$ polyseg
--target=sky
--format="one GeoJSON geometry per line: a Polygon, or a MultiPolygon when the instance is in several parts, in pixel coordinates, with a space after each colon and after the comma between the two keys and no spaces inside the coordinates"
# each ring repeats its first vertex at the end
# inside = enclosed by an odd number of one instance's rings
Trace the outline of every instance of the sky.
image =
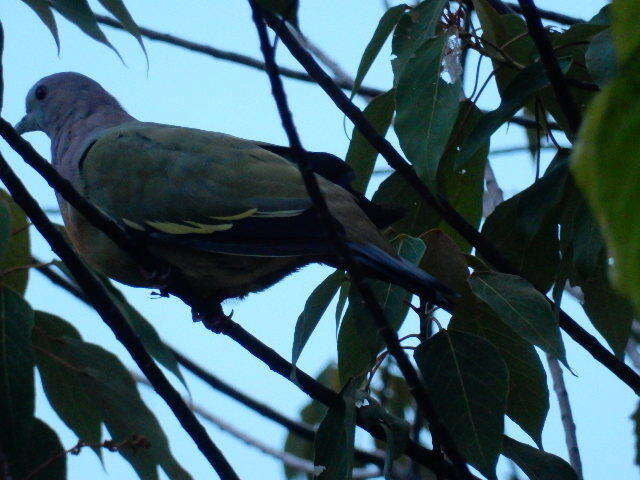
{"type": "MultiPolygon", "coordinates": [[[[60,71],[77,71],[96,79],[138,119],[224,132],[241,137],[284,144],[285,139],[265,75],[259,71],[146,40],[149,66],[133,37],[104,27],[124,59],[125,65],[109,49],[85,37],[76,27],[59,18],[62,47],[59,57],[48,31],[20,0],[6,0],[0,12],[5,31],[4,77],[5,87],[3,117],[14,123],[24,114],[24,98],[29,88],[41,77],[60,71]]],[[[637,478],[631,416],[637,402],[634,393],[565,335],[568,360],[577,376],[564,372],[572,404],[586,479],[637,478]]],[[[233,385],[293,417],[309,399],[294,386],[276,374],[227,337],[209,333],[201,325],[192,323],[189,309],[176,299],[154,299],[148,290],[121,287],[129,300],[152,321],[164,340],[233,385]]],[[[183,2],[160,0],[151,2],[124,0],[135,19],[141,25],[228,50],[259,57],[258,43],[246,1],[195,0],[183,2]]],[[[353,76],[362,53],[383,11],[381,1],[301,0],[300,21],[303,32],[353,76]]],[[[295,322],[309,293],[331,270],[311,265],[264,292],[224,306],[244,328],[289,359],[295,322]]],[[[303,144],[309,150],[324,150],[343,157],[349,144],[342,115],[319,88],[301,81],[285,80],[285,85],[303,144]]],[[[117,353],[126,365],[135,368],[131,359],[95,313],[36,273],[32,273],[26,297],[34,307],[58,314],[75,325],[85,339],[117,353]]],[[[285,430],[187,375],[192,399],[229,422],[274,447],[283,445],[285,430]]],[[[284,478],[280,463],[205,422],[207,430],[243,479],[284,478]]],[[[216,478],[210,467],[159,397],[144,387],[140,393],[161,421],[177,459],[192,473],[195,479],[216,478]]],[[[91,451],[68,457],[69,479],[137,479],[128,464],[116,454],[105,453],[104,469],[91,451]]],[[[335,326],[331,306],[303,353],[298,366],[314,375],[336,356],[335,326]]],[[[534,169],[526,153],[491,157],[499,184],[510,195],[529,185],[534,179],[534,169]]],[[[0,150],[44,208],[57,206],[51,188],[2,142],[0,150]]],[[[556,401],[554,396],[542,441],[549,452],[568,458],[556,401]]],[[[605,2],[596,0],[576,2],[538,1],[537,6],[584,18],[594,15],[605,2]]],[[[66,448],[73,446],[78,440],[55,415],[38,386],[36,413],[56,430],[66,448]]],[[[391,85],[390,50],[387,45],[364,83],[384,89],[391,85]]],[[[492,149],[525,145],[524,131],[515,125],[501,130],[492,138],[492,149]]],[[[599,338],[576,302],[567,297],[562,305],[584,327],[599,338]]],[[[34,254],[45,260],[53,258],[51,250],[35,231],[31,231],[34,254]]],[[[30,133],[26,137],[46,158],[50,158],[49,141],[43,133],[30,133]]],[[[489,109],[500,100],[490,87],[479,104],[489,109]]],[[[277,54],[282,65],[298,67],[280,44],[277,54]]],[[[529,441],[517,426],[507,423],[507,433],[523,441],[529,441]]],[[[408,319],[401,332],[416,330],[415,319],[408,319]]],[[[499,472],[509,471],[502,461],[499,472]]],[[[358,435],[359,440],[366,443],[366,435],[358,435]]],[[[482,79],[489,73],[485,64],[482,79]]]]}

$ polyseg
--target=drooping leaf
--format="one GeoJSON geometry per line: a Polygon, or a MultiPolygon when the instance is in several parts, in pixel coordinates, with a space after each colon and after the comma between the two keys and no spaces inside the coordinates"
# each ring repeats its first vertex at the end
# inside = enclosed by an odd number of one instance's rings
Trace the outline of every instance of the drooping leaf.
{"type": "Polygon", "coordinates": [[[450,82],[442,78],[442,60],[448,39],[445,34],[426,41],[414,51],[413,55],[406,61],[403,68],[396,81],[396,114],[394,125],[402,149],[420,177],[435,187],[439,162],[457,118],[461,86],[460,77],[450,82]]]}
{"type": "Polygon", "coordinates": [[[113,15],[117,19],[127,32],[136,38],[144,53],[147,54],[139,28],[122,1],[123,0],[99,0],[103,7],[113,15]]]}
{"type": "Polygon", "coordinates": [[[385,452],[385,462],[383,470],[383,475],[386,480],[391,480],[394,478],[393,473],[393,463],[404,451],[407,443],[410,439],[410,425],[403,419],[397,418],[390,414],[383,408],[380,405],[372,404],[360,408],[359,413],[360,418],[380,424],[385,432],[385,441],[386,445],[385,452]]]}
{"type": "Polygon", "coordinates": [[[399,78],[406,64],[413,56],[416,50],[422,46],[425,41],[435,35],[437,26],[442,14],[443,9],[448,0],[425,0],[403,15],[398,23],[393,35],[392,46],[392,53],[397,57],[391,61],[394,73],[394,83],[399,78]]]}
{"type": "Polygon", "coordinates": [[[86,0],[50,0],[51,6],[66,18],[73,23],[86,34],[95,40],[107,46],[119,55],[117,51],[109,41],[99,26],[95,16],[86,0]]]}
{"type": "Polygon", "coordinates": [[[352,472],[354,452],[355,423],[356,417],[355,396],[356,382],[351,380],[343,389],[341,393],[341,401],[329,408],[317,431],[314,446],[314,463],[319,470],[318,479],[323,480],[348,480],[352,478],[352,472]]]}
{"type": "Polygon", "coordinates": [[[640,14],[640,5],[633,0],[623,0],[617,2],[611,6],[611,11],[613,35],[614,43],[618,58],[619,65],[624,65],[631,60],[637,60],[637,54],[640,47],[640,35],[638,31],[636,21],[640,14]]]}
{"type": "MultiPolygon", "coordinates": [[[[549,85],[549,81],[543,66],[540,62],[536,62],[518,73],[503,91],[501,102],[498,108],[485,114],[470,134],[456,157],[456,168],[462,168],[500,126],[509,121],[517,111],[521,109],[525,104],[536,92],[549,85]]],[[[560,59],[560,66],[566,73],[570,63],[564,59],[560,59]]]]}
{"type": "Polygon", "coordinates": [[[608,343],[617,356],[622,357],[629,337],[634,316],[633,308],[629,300],[614,289],[609,278],[609,254],[599,227],[579,190],[572,182],[567,188],[562,208],[560,239],[563,250],[563,257],[569,262],[567,276],[572,286],[580,286],[584,299],[582,305],[591,322],[608,343]]]}
{"type": "Polygon", "coordinates": [[[554,281],[560,260],[558,239],[559,205],[562,200],[568,175],[567,150],[561,150],[543,176],[531,186],[509,199],[499,204],[483,225],[482,232],[529,281],[542,291],[548,290],[554,281]]]}
{"type": "Polygon", "coordinates": [[[337,270],[326,278],[315,288],[306,301],[305,306],[296,323],[292,351],[292,364],[296,365],[298,359],[303,349],[325,311],[337,292],[341,284],[346,279],[344,274],[341,270],[337,270]]]}
{"type": "MultiPolygon", "coordinates": [[[[340,381],[343,386],[351,378],[365,372],[371,365],[382,348],[384,344],[373,321],[369,310],[355,288],[351,288],[349,296],[349,304],[341,325],[338,336],[338,364],[340,381]]],[[[381,281],[370,282],[373,291],[391,328],[396,330],[400,327],[406,316],[409,308],[408,301],[412,296],[401,287],[381,281]]],[[[404,235],[400,235],[392,244],[398,255],[408,261],[417,264],[423,255],[425,247],[422,240],[404,235]]]]}
{"type": "Polygon", "coordinates": [[[56,21],[47,1],[45,0],[21,0],[33,10],[48,29],[53,37],[59,53],[60,47],[60,41],[56,21]]]}
{"type": "MultiPolygon", "coordinates": [[[[439,190],[456,210],[463,215],[468,222],[477,227],[482,217],[482,199],[484,187],[484,172],[487,158],[488,142],[480,149],[464,169],[455,169],[454,164],[454,156],[468,133],[482,116],[478,108],[466,100],[460,103],[457,122],[439,165],[438,172],[439,190]]],[[[394,173],[383,182],[373,197],[374,201],[382,204],[387,203],[403,207],[406,213],[403,218],[393,224],[392,228],[396,231],[414,236],[420,236],[430,229],[439,228],[456,241],[464,251],[470,251],[470,245],[454,230],[444,222],[438,212],[415,192],[398,173],[394,173]]]]}
{"type": "Polygon", "coordinates": [[[600,87],[604,87],[617,73],[617,62],[610,30],[607,29],[594,36],[585,54],[586,65],[592,78],[600,87]]]}
{"type": "Polygon", "coordinates": [[[625,16],[633,13],[638,8],[633,2],[622,1],[613,5],[613,34],[621,72],[597,96],[588,109],[573,156],[573,170],[577,183],[585,195],[601,227],[614,260],[615,283],[621,292],[629,296],[638,312],[640,308],[640,191],[637,186],[640,181],[640,164],[630,160],[640,155],[640,146],[636,140],[637,133],[640,126],[640,117],[637,113],[640,108],[640,60],[638,55],[629,55],[631,45],[640,45],[640,35],[625,16]]]}
{"type": "Polygon", "coordinates": [[[371,39],[365,49],[358,67],[350,99],[354,97],[358,91],[373,62],[378,55],[382,47],[393,30],[404,12],[408,7],[404,4],[400,4],[392,7],[387,10],[381,18],[375,31],[371,39]]]}
{"type": "Polygon", "coordinates": [[[4,199],[0,198],[0,258],[3,258],[7,252],[11,235],[11,215],[8,204],[4,199]]]}
{"type": "Polygon", "coordinates": [[[503,442],[503,448],[502,453],[518,465],[527,475],[530,480],[578,480],[578,476],[569,464],[559,457],[555,455],[545,452],[505,436],[503,442]]]}
{"type": "Polygon", "coordinates": [[[337,304],[336,305],[335,317],[336,333],[337,334],[348,298],[349,292],[351,285],[349,281],[345,281],[340,287],[337,304]]]}
{"type": "Polygon", "coordinates": [[[498,351],[490,342],[478,336],[455,330],[443,330],[423,342],[413,354],[422,375],[436,411],[464,458],[489,478],[495,478],[495,469],[501,447],[508,388],[508,373],[507,368],[498,351]]]}
{"type": "MultiPolygon", "coordinates": [[[[358,128],[354,128],[348,150],[344,161],[352,168],[355,174],[355,179],[351,184],[354,189],[364,193],[371,178],[378,155],[378,151],[363,137],[358,128]]],[[[393,89],[376,97],[369,103],[363,112],[365,116],[380,135],[384,136],[388,129],[392,119],[395,108],[395,95],[393,89]]]]}
{"type": "Polygon", "coordinates": [[[26,460],[26,464],[19,466],[19,470],[13,469],[11,473],[17,478],[25,478],[28,476],[29,480],[66,480],[66,453],[55,431],[48,425],[38,418],[34,417],[29,439],[29,454],[26,460]]]}
{"type": "Polygon", "coordinates": [[[31,343],[31,331],[33,324],[33,310],[18,294],[7,288],[1,288],[0,293],[0,413],[0,442],[10,462],[23,465],[27,462],[33,418],[35,394],[34,387],[34,364],[31,343]]]}
{"type": "Polygon", "coordinates": [[[526,340],[535,345],[566,364],[565,350],[561,338],[557,319],[546,297],[539,292],[528,282],[520,277],[496,272],[480,272],[472,274],[469,281],[472,291],[493,310],[498,317],[526,340]]]}
{"type": "Polygon", "coordinates": [[[27,286],[29,275],[29,268],[24,268],[32,264],[30,250],[29,225],[29,221],[24,213],[4,190],[0,190],[0,196],[8,205],[11,218],[10,227],[10,238],[3,255],[0,258],[0,272],[4,272],[1,278],[2,285],[6,286],[23,295],[27,286]]]}
{"type": "Polygon", "coordinates": [[[506,414],[526,432],[541,446],[541,434],[549,408],[549,394],[546,374],[541,361],[533,345],[523,339],[510,327],[496,317],[493,313],[479,305],[464,305],[463,308],[458,307],[448,326],[449,330],[460,330],[480,336],[489,341],[500,353],[507,366],[509,373],[509,388],[506,414]]]}
{"type": "Polygon", "coordinates": [[[160,465],[171,480],[191,479],[190,475],[180,467],[171,454],[167,439],[154,415],[142,401],[133,379],[122,363],[114,355],[98,346],[83,341],[72,327],[62,320],[52,315],[40,313],[36,317],[33,332],[33,343],[37,354],[36,361],[48,399],[62,420],[76,433],[85,432],[96,437],[95,424],[104,423],[113,441],[122,441],[134,435],[142,436],[149,441],[149,448],[135,451],[125,447],[118,452],[132,465],[141,480],[154,480],[158,478],[157,469],[160,465]],[[81,413],[89,413],[91,420],[79,418],[81,413]]]}

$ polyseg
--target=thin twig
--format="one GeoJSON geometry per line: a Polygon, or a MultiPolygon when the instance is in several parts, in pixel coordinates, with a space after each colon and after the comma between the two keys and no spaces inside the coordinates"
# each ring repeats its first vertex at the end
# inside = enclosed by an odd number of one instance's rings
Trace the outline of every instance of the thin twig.
{"type": "MultiPolygon", "coordinates": [[[[253,57],[195,42],[144,27],[140,27],[141,35],[146,38],[207,55],[211,57],[247,66],[262,71],[266,69],[264,62],[253,57]]],[[[281,74],[286,77],[310,83],[317,83],[312,77],[304,72],[282,67],[281,74]]],[[[356,94],[369,98],[385,93],[385,90],[375,88],[367,86],[361,86],[356,94]]],[[[109,17],[95,14],[98,22],[116,29],[124,30],[120,23],[109,17]]],[[[510,121],[525,128],[535,128],[531,120],[516,116],[510,121]]],[[[336,85],[350,92],[353,88],[353,82],[336,81],[336,85]]],[[[560,125],[552,123],[549,127],[561,131],[560,125]]]]}
{"type": "MultiPolygon", "coordinates": [[[[575,17],[570,16],[549,10],[541,9],[538,8],[537,11],[541,18],[552,21],[562,24],[567,25],[573,25],[579,23],[584,23],[585,20],[575,17]]],[[[504,3],[511,8],[514,12],[518,13],[522,13],[522,10],[519,4],[508,2],[504,3]]]]}
{"type": "Polygon", "coordinates": [[[582,478],[582,466],[576,433],[576,426],[574,420],[568,394],[564,380],[562,370],[560,364],[557,359],[546,353],[547,360],[553,383],[553,388],[557,396],[565,437],[570,463],[580,479],[582,478]]]}
{"type": "Polygon", "coordinates": [[[542,22],[533,0],[518,0],[527,24],[530,35],[534,42],[540,55],[540,58],[555,94],[558,103],[567,121],[569,129],[569,136],[575,137],[579,129],[581,121],[581,116],[573,97],[554,51],[550,40],[542,22]]]}
{"type": "MultiPolygon", "coordinates": [[[[361,110],[351,102],[313,58],[295,39],[286,25],[270,20],[269,25],[276,33],[292,54],[323,89],[339,108],[354,124],[367,140],[422,198],[438,212],[446,222],[450,225],[490,263],[501,272],[519,275],[521,273],[484,235],[479,232],[458,212],[452,206],[446,199],[440,196],[436,197],[419,177],[411,166],[384,137],[383,138],[364,116],[361,110]]],[[[640,394],[640,376],[632,369],[605,348],[594,336],[590,334],[560,308],[559,313],[559,324],[564,331],[601,363],[638,394],[640,394]]]]}
{"type": "MultiPolygon", "coordinates": [[[[320,473],[315,465],[310,461],[289,453],[270,446],[258,439],[239,429],[220,417],[214,414],[203,406],[183,397],[195,413],[205,420],[211,423],[223,431],[250,446],[257,449],[263,453],[280,461],[285,465],[299,471],[312,475],[317,475],[320,473]]],[[[353,469],[352,478],[357,479],[363,479],[379,477],[381,474],[379,467],[374,470],[368,468],[364,469],[353,469]]],[[[136,382],[150,388],[152,388],[146,378],[134,372],[129,372],[136,382]]]]}

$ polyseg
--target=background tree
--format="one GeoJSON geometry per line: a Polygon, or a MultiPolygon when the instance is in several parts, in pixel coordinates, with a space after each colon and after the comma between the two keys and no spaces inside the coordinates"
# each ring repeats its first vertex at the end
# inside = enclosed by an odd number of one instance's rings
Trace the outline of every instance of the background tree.
{"type": "MultiPolygon", "coordinates": [[[[499,454],[515,463],[531,479],[580,478],[582,469],[575,429],[563,375],[574,362],[566,354],[561,329],[591,357],[595,368],[606,369],[635,394],[640,393],[640,376],[622,360],[626,350],[632,364],[637,358],[633,305],[638,305],[637,170],[634,166],[638,35],[636,2],[619,0],[585,21],[535,9],[529,0],[513,5],[491,0],[458,3],[428,0],[417,5],[388,5],[365,48],[353,80],[305,35],[305,19],[299,20],[297,2],[261,0],[251,6],[264,60],[223,51],[138,27],[120,0],[99,2],[116,20],[95,15],[86,1],[26,1],[60,44],[53,10],[63,15],[87,35],[115,50],[99,24],[125,29],[145,47],[143,36],[267,71],[282,120],[287,126],[286,93],[281,87],[264,21],[279,36],[278,51],[289,50],[306,71],[283,69],[281,75],[318,83],[355,126],[345,159],[357,174],[354,186],[380,202],[402,206],[408,214],[386,232],[401,254],[447,283],[461,295],[452,314],[422,310],[403,290],[378,282],[363,282],[353,263],[347,272],[333,272],[310,294],[293,334],[292,360],[295,364],[322,315],[336,302],[337,361],[312,379],[231,320],[221,331],[313,398],[298,422],[225,383],[164,343],[153,327],[106,279],[96,280],[77,259],[4,160],[0,160],[0,178],[12,195],[5,195],[1,214],[2,302],[0,461],[4,478],[66,478],[66,457],[88,447],[100,455],[117,450],[141,478],[157,478],[159,466],[168,478],[191,478],[169,449],[163,428],[137,391],[136,382],[154,386],[220,477],[234,479],[234,462],[229,462],[191,412],[283,462],[287,478],[315,474],[323,478],[375,477],[398,478],[493,478],[499,454]],[[67,320],[32,308],[24,298],[30,269],[36,269],[73,295],[93,306],[149,379],[130,372],[115,355],[79,333],[67,320]],[[290,430],[283,448],[231,425],[216,405],[188,407],[147,354],[185,385],[181,367],[201,377],[207,384],[290,430]],[[490,138],[509,121],[525,127],[536,180],[504,201],[488,158],[490,138]],[[570,463],[542,450],[542,431],[550,404],[547,371],[561,409],[567,451],[554,450],[570,463]],[[387,40],[391,42],[393,80],[384,91],[362,85],[387,40]],[[34,414],[34,401],[46,401],[79,441],[63,447],[55,431],[34,414]],[[560,307],[564,292],[578,299],[608,350],[560,307]],[[31,255],[28,230],[31,222],[62,260],[44,263],[31,255]],[[527,434],[525,444],[504,434],[505,416],[527,434]],[[500,103],[485,111],[477,107],[494,88],[500,103]],[[356,422],[376,439],[361,438],[353,448],[356,422]],[[393,170],[375,168],[379,152],[393,170]],[[365,106],[363,114],[339,89],[365,106]],[[36,396],[36,372],[43,387],[36,396]],[[545,29],[540,17],[556,26],[545,29]],[[490,66],[484,76],[481,61],[490,66]],[[388,131],[394,143],[383,140],[388,131]]],[[[0,132],[8,144],[98,226],[144,262],[150,262],[142,247],[64,184],[37,153],[2,120],[0,132]]],[[[179,272],[171,272],[170,292],[191,306],[199,300],[180,286],[179,272]]],[[[292,147],[299,142],[290,123],[285,130],[292,147]]],[[[22,97],[27,86],[6,85],[22,97]]],[[[305,156],[291,155],[305,172],[305,156]]],[[[139,102],[166,101],[147,97],[142,93],[139,102]]],[[[5,69],[17,68],[13,61],[5,61],[5,69]]],[[[322,199],[312,195],[321,210],[322,199]]]]}

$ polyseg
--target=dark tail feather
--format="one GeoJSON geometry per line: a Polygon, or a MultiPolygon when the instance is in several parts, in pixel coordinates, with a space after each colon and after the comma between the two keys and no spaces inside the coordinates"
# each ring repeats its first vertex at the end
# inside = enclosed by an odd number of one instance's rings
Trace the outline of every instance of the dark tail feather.
{"type": "Polygon", "coordinates": [[[448,297],[458,297],[455,292],[433,277],[411,263],[401,258],[392,256],[374,245],[364,245],[357,243],[349,242],[349,246],[359,262],[366,270],[367,275],[382,280],[401,286],[431,303],[450,311],[453,306],[448,297]]]}

